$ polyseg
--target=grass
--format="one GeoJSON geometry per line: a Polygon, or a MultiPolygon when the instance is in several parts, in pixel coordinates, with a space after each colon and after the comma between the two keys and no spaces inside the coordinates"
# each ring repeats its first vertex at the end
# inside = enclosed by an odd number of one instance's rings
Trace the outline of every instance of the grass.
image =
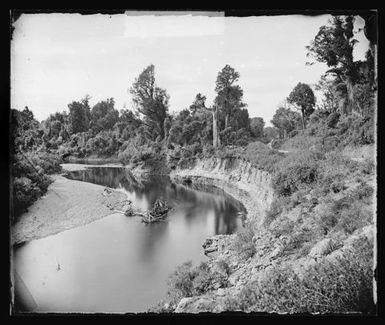
{"type": "Polygon", "coordinates": [[[300,278],[289,265],[274,266],[260,281],[249,283],[236,297],[228,298],[226,302],[226,309],[230,311],[239,310],[251,312],[302,313],[335,313],[356,312],[366,314],[375,314],[375,308],[373,300],[373,273],[372,268],[373,244],[365,238],[358,241],[350,251],[333,261],[325,259],[321,262],[308,268],[300,278]]]}
{"type": "Polygon", "coordinates": [[[236,235],[235,239],[232,243],[232,247],[231,248],[235,250],[241,259],[247,260],[248,258],[252,257],[256,253],[256,249],[254,244],[252,240],[254,233],[250,227],[247,227],[236,233],[236,235]]]}

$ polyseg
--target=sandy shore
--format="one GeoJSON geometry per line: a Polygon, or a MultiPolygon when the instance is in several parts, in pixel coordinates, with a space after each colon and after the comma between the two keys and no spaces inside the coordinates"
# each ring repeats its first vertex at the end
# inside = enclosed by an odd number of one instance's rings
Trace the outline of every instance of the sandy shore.
{"type": "Polygon", "coordinates": [[[20,243],[52,235],[68,229],[83,225],[101,218],[113,214],[112,210],[120,208],[126,199],[126,195],[120,192],[114,191],[111,194],[104,196],[103,193],[105,187],[89,183],[67,179],[59,175],[53,175],[54,182],[49,187],[47,193],[33,204],[26,213],[21,216],[19,220],[11,229],[11,244],[20,243]]]}

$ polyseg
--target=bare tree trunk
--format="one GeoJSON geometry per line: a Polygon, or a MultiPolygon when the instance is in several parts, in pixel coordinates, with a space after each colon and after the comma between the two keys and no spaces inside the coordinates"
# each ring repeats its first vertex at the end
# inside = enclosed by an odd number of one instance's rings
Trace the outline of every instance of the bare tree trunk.
{"type": "Polygon", "coordinates": [[[305,119],[304,114],[305,116],[305,111],[302,107],[301,111],[302,113],[302,126],[304,130],[306,127],[305,123],[305,119]]]}
{"type": "Polygon", "coordinates": [[[227,113],[225,117],[225,129],[227,129],[229,120],[229,114],[227,113]]]}
{"type": "Polygon", "coordinates": [[[218,126],[218,109],[215,105],[212,109],[213,119],[213,147],[216,148],[219,146],[220,146],[220,142],[218,126]]]}
{"type": "Polygon", "coordinates": [[[347,96],[348,112],[350,113],[354,111],[358,111],[356,110],[356,106],[354,100],[354,84],[347,78],[346,82],[347,92],[347,96]]]}
{"type": "Polygon", "coordinates": [[[219,133],[218,121],[219,119],[219,112],[218,107],[215,107],[216,122],[216,126],[217,132],[216,130],[217,138],[217,145],[220,146],[221,144],[219,133]]]}

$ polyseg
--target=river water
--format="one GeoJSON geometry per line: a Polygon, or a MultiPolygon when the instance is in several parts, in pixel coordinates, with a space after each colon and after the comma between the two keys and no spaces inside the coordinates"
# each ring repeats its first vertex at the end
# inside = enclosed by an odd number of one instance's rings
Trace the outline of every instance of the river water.
{"type": "Polygon", "coordinates": [[[203,252],[202,244],[207,237],[217,234],[230,234],[242,227],[242,215],[245,211],[242,205],[221,191],[207,189],[198,191],[187,186],[175,184],[167,177],[154,177],[144,182],[137,182],[125,168],[114,168],[97,167],[69,173],[65,177],[115,188],[125,193],[134,205],[146,209],[150,208],[157,198],[164,197],[172,207],[166,221],[152,224],[144,224],[139,217],[126,217],[121,214],[114,214],[86,225],[65,231],[58,234],[26,243],[14,249],[14,263],[17,275],[32,296],[35,303],[34,312],[119,312],[145,312],[165,297],[167,290],[167,279],[177,266],[187,261],[192,261],[194,266],[207,259],[203,252]]]}

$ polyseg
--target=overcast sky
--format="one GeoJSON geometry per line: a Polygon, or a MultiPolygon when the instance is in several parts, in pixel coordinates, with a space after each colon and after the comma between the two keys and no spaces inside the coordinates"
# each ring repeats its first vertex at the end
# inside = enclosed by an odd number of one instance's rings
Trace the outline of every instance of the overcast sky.
{"type": "MultiPolygon", "coordinates": [[[[127,91],[137,76],[150,64],[154,64],[157,86],[166,89],[170,96],[170,111],[177,111],[189,107],[198,92],[207,96],[207,105],[211,105],[215,96],[215,82],[218,72],[228,63],[240,74],[239,85],[244,89],[244,101],[248,106],[250,117],[263,117],[268,125],[278,105],[283,101],[298,82],[315,84],[327,67],[319,63],[306,67],[306,47],[314,37],[321,26],[327,24],[328,15],[309,17],[298,15],[246,17],[214,17],[183,15],[173,16],[86,15],[74,14],[24,14],[17,20],[11,46],[11,108],[22,109],[27,105],[39,121],[58,111],[68,111],[67,105],[74,100],[79,100],[87,94],[91,96],[91,106],[112,96],[116,102],[115,109],[132,108],[131,98],[127,91]]],[[[368,43],[362,32],[356,37],[360,41],[355,52],[356,59],[363,59],[368,43]]],[[[356,29],[363,26],[362,18],[356,18],[356,29]]]]}

